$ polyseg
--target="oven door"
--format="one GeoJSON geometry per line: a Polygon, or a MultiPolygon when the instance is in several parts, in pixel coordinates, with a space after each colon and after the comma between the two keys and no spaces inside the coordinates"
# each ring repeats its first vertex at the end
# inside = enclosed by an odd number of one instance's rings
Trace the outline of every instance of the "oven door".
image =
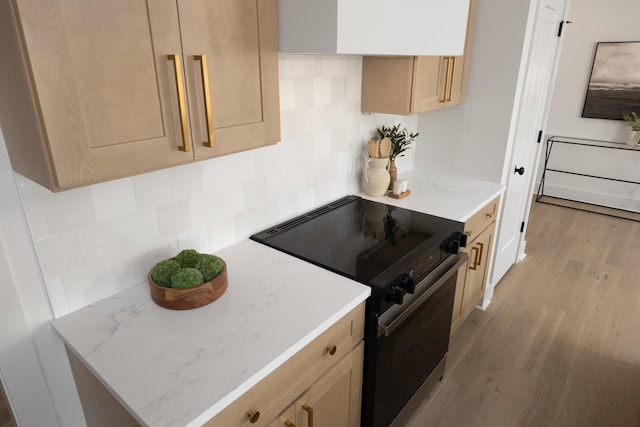
{"type": "Polygon", "coordinates": [[[363,410],[363,426],[386,427],[393,425],[403,425],[415,410],[426,394],[442,376],[446,355],[448,350],[452,313],[458,268],[466,261],[467,254],[462,253],[450,257],[441,266],[418,283],[416,287],[416,292],[400,306],[395,306],[377,319],[377,328],[371,327],[368,344],[367,373],[365,392],[365,406],[363,410]]]}

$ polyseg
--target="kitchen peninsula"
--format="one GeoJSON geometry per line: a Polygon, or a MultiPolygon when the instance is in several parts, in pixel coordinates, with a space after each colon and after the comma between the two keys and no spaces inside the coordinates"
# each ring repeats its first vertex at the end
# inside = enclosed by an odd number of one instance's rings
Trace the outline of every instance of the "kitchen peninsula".
{"type": "MultiPolygon", "coordinates": [[[[221,298],[208,306],[186,311],[170,311],[156,306],[150,299],[146,282],[51,322],[66,343],[72,362],[89,372],[131,416],[135,423],[152,426],[192,426],[203,425],[243,397],[271,374],[304,350],[358,309],[371,292],[368,287],[247,239],[218,252],[227,263],[229,271],[229,287],[221,298]]],[[[503,191],[499,185],[443,175],[413,171],[401,176],[408,181],[413,194],[404,199],[375,198],[381,202],[418,210],[464,222],[503,191]]],[[[357,318],[349,330],[354,337],[341,339],[341,343],[356,343],[345,350],[339,346],[337,357],[346,357],[350,349],[355,355],[362,347],[357,318]]],[[[269,407],[264,409],[257,425],[262,425],[281,413],[269,407]]],[[[359,384],[357,375],[350,379],[359,384]]],[[[322,357],[330,358],[323,349],[322,357]]],[[[323,348],[332,343],[321,342],[323,348]]],[[[248,420],[246,410],[242,415],[248,420]]]]}

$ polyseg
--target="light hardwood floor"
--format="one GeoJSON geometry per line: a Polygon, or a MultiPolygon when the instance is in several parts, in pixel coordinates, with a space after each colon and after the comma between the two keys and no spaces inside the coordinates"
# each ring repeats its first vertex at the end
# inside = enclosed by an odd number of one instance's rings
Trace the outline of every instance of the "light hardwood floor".
{"type": "Polygon", "coordinates": [[[0,382],[0,427],[15,427],[10,414],[5,398],[3,391],[2,385],[0,382]]]}
{"type": "Polygon", "coordinates": [[[527,234],[527,257],[508,272],[498,285],[492,303],[485,313],[475,309],[452,338],[445,377],[409,423],[407,427],[509,427],[513,426],[552,427],[640,427],[640,223],[538,203],[534,203],[527,234]]]}

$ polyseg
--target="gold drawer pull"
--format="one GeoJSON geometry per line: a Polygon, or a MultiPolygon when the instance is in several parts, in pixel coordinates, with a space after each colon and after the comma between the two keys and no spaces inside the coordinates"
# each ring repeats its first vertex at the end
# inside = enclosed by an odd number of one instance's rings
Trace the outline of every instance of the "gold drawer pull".
{"type": "Polygon", "coordinates": [[[190,145],[187,127],[188,126],[187,121],[185,100],[182,73],[182,69],[180,61],[180,56],[176,54],[166,56],[168,60],[172,60],[174,64],[174,72],[177,92],[178,104],[180,117],[183,145],[177,148],[181,151],[190,152],[190,145]]]}
{"type": "Polygon", "coordinates": [[[303,404],[302,407],[303,410],[307,412],[308,423],[308,427],[313,427],[313,408],[306,404],[303,404]]]}
{"type": "Polygon", "coordinates": [[[469,231],[465,231],[464,234],[470,237],[472,234],[472,230],[467,230],[469,231]]]}
{"type": "Polygon", "coordinates": [[[335,345],[331,345],[327,347],[327,351],[331,356],[335,355],[336,351],[337,351],[337,347],[335,345]]]}
{"type": "Polygon", "coordinates": [[[284,423],[285,426],[288,427],[296,427],[296,425],[292,422],[288,420],[285,420],[284,423]]]}
{"type": "Polygon", "coordinates": [[[487,219],[492,218],[492,214],[493,213],[489,212],[485,214],[485,216],[487,219]]]}
{"type": "Polygon", "coordinates": [[[250,423],[255,423],[259,420],[260,416],[260,412],[257,410],[252,410],[247,413],[249,420],[250,423]]]}
{"type": "Polygon", "coordinates": [[[195,61],[200,61],[201,67],[201,72],[204,100],[204,105],[206,118],[207,132],[207,141],[202,142],[204,146],[212,148],[214,147],[214,137],[212,121],[211,101],[209,83],[209,76],[206,55],[198,55],[194,56],[195,61]]]}

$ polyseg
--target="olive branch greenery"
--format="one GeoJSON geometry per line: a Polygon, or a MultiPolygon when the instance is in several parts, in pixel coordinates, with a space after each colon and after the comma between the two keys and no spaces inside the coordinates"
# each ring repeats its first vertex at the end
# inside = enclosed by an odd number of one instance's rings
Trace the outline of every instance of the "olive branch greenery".
{"type": "Polygon", "coordinates": [[[419,134],[418,132],[414,133],[410,133],[406,128],[400,128],[400,124],[389,127],[383,125],[377,129],[377,136],[381,139],[387,137],[391,140],[391,147],[388,158],[393,161],[398,157],[404,156],[404,153],[419,134]]]}

